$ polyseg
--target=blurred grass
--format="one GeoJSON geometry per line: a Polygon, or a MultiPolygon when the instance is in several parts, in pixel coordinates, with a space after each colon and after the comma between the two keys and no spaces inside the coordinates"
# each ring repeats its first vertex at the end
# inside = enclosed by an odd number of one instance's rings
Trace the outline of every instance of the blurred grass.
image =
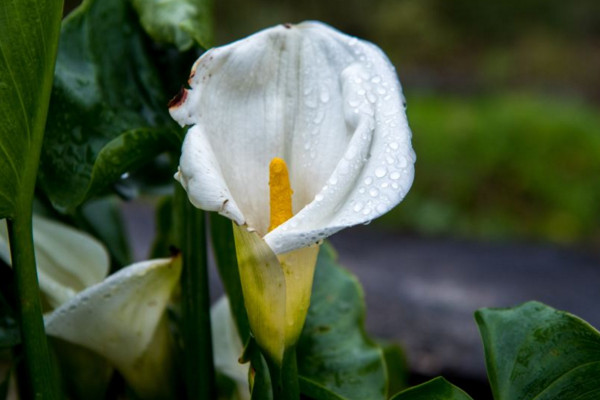
{"type": "Polygon", "coordinates": [[[539,96],[510,94],[466,97],[419,94],[407,98],[409,122],[414,133],[413,142],[417,156],[415,184],[402,204],[375,223],[383,227],[415,231],[426,234],[454,234],[492,239],[514,237],[551,240],[561,242],[600,240],[600,116],[595,108],[574,100],[551,99],[539,96]]]}

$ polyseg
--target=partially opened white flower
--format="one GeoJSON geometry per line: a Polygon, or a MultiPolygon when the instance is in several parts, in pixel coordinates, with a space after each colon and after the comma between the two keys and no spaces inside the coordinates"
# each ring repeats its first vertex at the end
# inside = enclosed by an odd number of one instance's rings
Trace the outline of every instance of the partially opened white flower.
{"type": "Polygon", "coordinates": [[[253,334],[264,353],[276,363],[281,363],[287,350],[294,346],[300,334],[307,313],[319,241],[345,227],[368,222],[388,211],[402,200],[412,184],[415,159],[400,86],[394,68],[381,50],[372,44],[343,34],[321,23],[306,22],[296,25],[286,24],[267,29],[230,45],[209,50],[193,66],[188,89],[183,89],[170,105],[171,116],[183,126],[189,126],[183,145],[179,171],[176,176],[186,190],[192,203],[202,209],[219,212],[236,223],[234,233],[244,300],[253,334]]]}
{"type": "Polygon", "coordinates": [[[407,123],[401,90],[394,68],[382,51],[371,43],[351,37],[318,22],[305,22],[297,25],[282,25],[267,29],[230,45],[209,50],[194,64],[189,83],[191,89],[183,91],[171,104],[170,113],[181,125],[190,125],[184,143],[177,178],[187,191],[192,203],[202,209],[219,212],[241,225],[246,225],[259,233],[277,255],[316,242],[346,227],[367,222],[388,211],[402,200],[413,182],[415,156],[411,146],[411,133],[407,123]],[[269,232],[269,163],[276,157],[283,159],[289,168],[293,199],[293,217],[269,232]]]}
{"type": "Polygon", "coordinates": [[[172,345],[165,310],[179,279],[181,268],[180,256],[173,259],[159,259],[140,262],[124,268],[103,281],[84,290],[55,310],[44,319],[47,334],[84,347],[106,358],[124,377],[139,397],[146,399],[167,397],[171,390],[173,368],[171,354],[172,345]]]}
{"type": "MultiPolygon", "coordinates": [[[[35,215],[33,219],[33,235],[38,277],[40,288],[51,307],[56,308],[86,288],[100,282],[107,276],[109,269],[109,257],[104,245],[88,234],[56,221],[35,215]]],[[[11,259],[6,224],[3,219],[0,223],[0,258],[10,265],[11,259]]]]}

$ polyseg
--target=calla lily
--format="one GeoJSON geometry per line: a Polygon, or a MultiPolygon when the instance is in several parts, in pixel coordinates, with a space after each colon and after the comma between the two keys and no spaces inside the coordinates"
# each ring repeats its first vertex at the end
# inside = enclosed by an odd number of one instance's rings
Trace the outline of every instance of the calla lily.
{"type": "Polygon", "coordinates": [[[400,86],[394,68],[381,50],[372,44],[343,34],[319,22],[307,22],[296,25],[285,24],[262,31],[232,44],[207,51],[193,66],[188,86],[170,104],[172,118],[190,127],[184,141],[179,171],[176,175],[194,205],[205,210],[218,212],[236,223],[234,231],[244,298],[252,330],[258,343],[272,360],[281,364],[285,350],[293,346],[299,335],[306,316],[319,241],[345,227],[367,222],[391,209],[405,196],[413,181],[415,159],[400,86]]]}
{"type": "MultiPolygon", "coordinates": [[[[84,232],[79,231],[64,224],[39,216],[33,216],[33,232],[36,261],[40,288],[51,308],[55,308],[66,302],[79,292],[88,287],[100,282],[107,276],[109,269],[109,256],[103,245],[96,239],[84,232]]],[[[8,244],[8,235],[5,221],[0,221],[0,258],[9,265],[11,261],[10,250],[8,244]]]]}
{"type": "Polygon", "coordinates": [[[47,334],[84,347],[104,357],[119,370],[136,394],[142,398],[166,398],[172,389],[170,380],[173,369],[170,351],[172,345],[165,310],[178,281],[181,271],[180,256],[173,259],[159,259],[137,263],[122,269],[102,282],[86,289],[79,293],[45,318],[45,325],[47,334]]]}
{"type": "Polygon", "coordinates": [[[243,352],[243,346],[232,316],[228,298],[224,296],[211,307],[211,321],[212,339],[215,369],[233,381],[236,386],[236,399],[243,400],[250,400],[250,392],[248,380],[249,364],[242,364],[238,361],[243,352]]]}
{"type": "Polygon", "coordinates": [[[246,225],[259,233],[277,255],[306,246],[349,226],[364,223],[390,210],[404,197],[412,184],[414,156],[400,86],[394,68],[379,48],[372,44],[343,34],[321,23],[306,22],[298,25],[282,25],[262,31],[238,42],[206,52],[193,66],[188,90],[184,90],[172,103],[170,111],[175,120],[190,127],[185,139],[177,178],[186,189],[192,203],[202,209],[219,212],[241,225],[246,225]],[[291,186],[294,192],[293,217],[269,233],[269,164],[274,157],[282,157],[289,166],[291,186]]]}

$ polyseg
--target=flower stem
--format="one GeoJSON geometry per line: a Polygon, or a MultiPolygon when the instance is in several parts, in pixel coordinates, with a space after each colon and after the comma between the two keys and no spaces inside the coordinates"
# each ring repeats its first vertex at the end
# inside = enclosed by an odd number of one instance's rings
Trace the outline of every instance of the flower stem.
{"type": "Polygon", "coordinates": [[[182,252],[183,267],[181,279],[182,295],[182,320],[183,330],[185,381],[188,400],[199,400],[216,398],[211,331],[209,286],[206,237],[205,213],[195,208],[189,201],[183,189],[177,188],[175,205],[179,207],[180,219],[179,218],[181,236],[179,241],[182,252]]]}
{"type": "Polygon", "coordinates": [[[263,352],[270,372],[273,394],[273,400],[300,400],[300,394],[297,367],[296,351],[295,347],[286,349],[281,366],[274,362],[263,352]]]}
{"type": "Polygon", "coordinates": [[[20,382],[21,398],[28,399],[60,399],[56,376],[52,364],[43,322],[33,243],[31,212],[30,207],[22,206],[20,212],[14,220],[8,220],[8,229],[13,269],[18,296],[18,311],[20,324],[22,348],[25,358],[24,374],[19,377],[20,382]]]}

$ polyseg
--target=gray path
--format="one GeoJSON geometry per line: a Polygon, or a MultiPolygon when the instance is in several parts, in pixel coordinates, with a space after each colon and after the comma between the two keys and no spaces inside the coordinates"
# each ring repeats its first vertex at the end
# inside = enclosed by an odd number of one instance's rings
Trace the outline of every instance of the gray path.
{"type": "Polygon", "coordinates": [[[341,262],[357,274],[365,289],[368,308],[367,322],[369,331],[378,337],[400,340],[406,347],[411,367],[420,374],[435,375],[448,371],[459,375],[485,378],[485,370],[482,345],[473,316],[475,310],[482,307],[502,307],[513,306],[529,300],[538,300],[559,309],[571,312],[585,319],[596,327],[600,327],[600,257],[591,253],[541,244],[495,244],[442,239],[423,239],[385,234],[361,227],[343,232],[331,239],[338,250],[341,262]]]}

